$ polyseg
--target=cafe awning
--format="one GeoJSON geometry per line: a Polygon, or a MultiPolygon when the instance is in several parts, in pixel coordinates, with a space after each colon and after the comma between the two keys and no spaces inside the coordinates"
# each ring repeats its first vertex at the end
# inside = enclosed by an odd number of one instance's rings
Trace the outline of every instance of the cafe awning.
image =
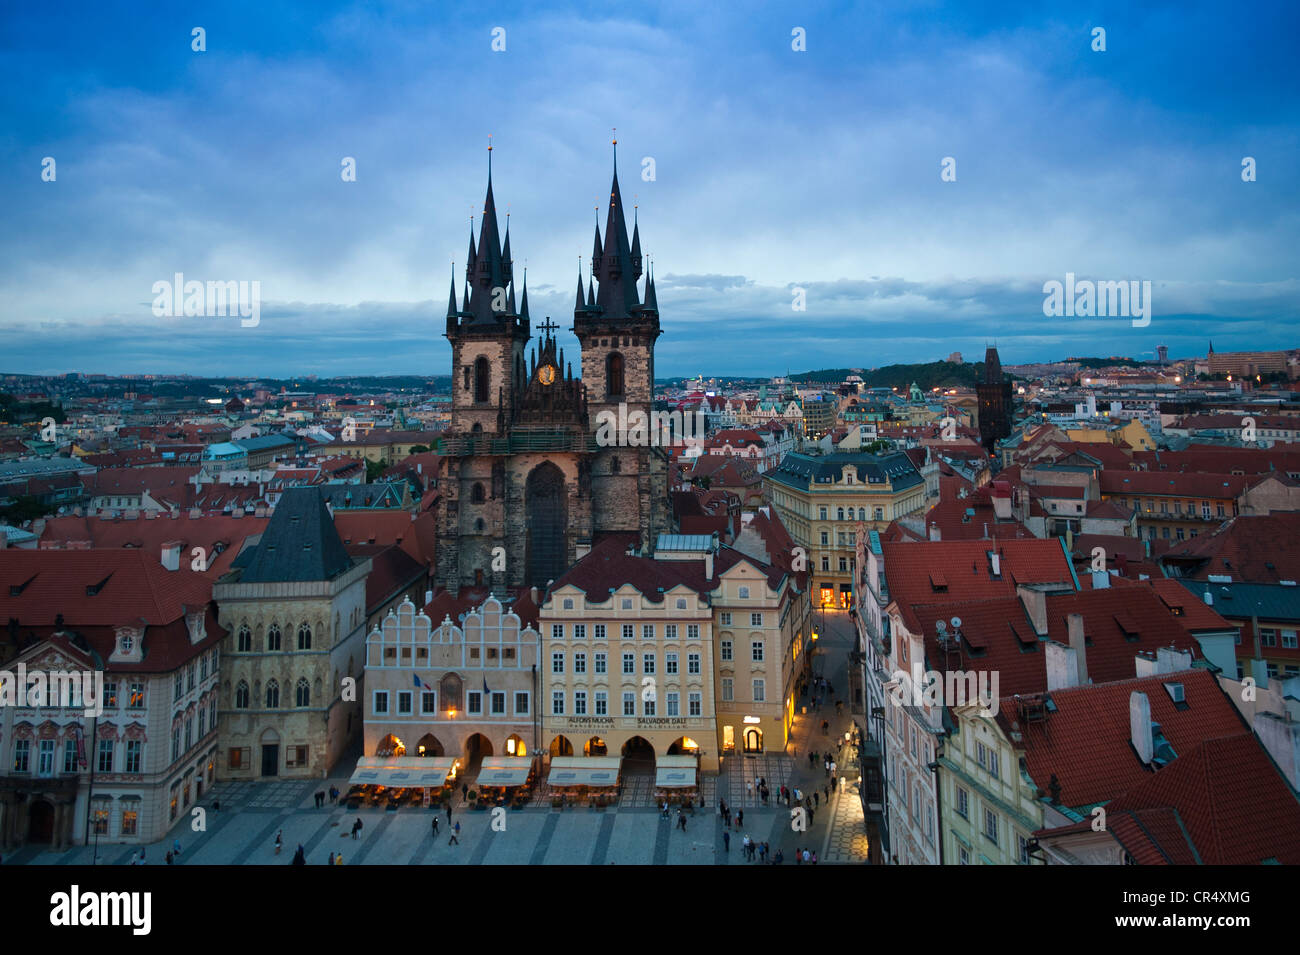
{"type": "Polygon", "coordinates": [[[656,759],[656,788],[690,788],[696,786],[696,771],[698,763],[696,757],[690,756],[674,755],[676,756],[661,756],[656,759]]]}
{"type": "Polygon", "coordinates": [[[551,787],[562,788],[582,786],[591,787],[612,787],[617,785],[619,765],[622,759],[615,757],[557,757],[552,759],[548,782],[551,787]]]}
{"type": "Polygon", "coordinates": [[[527,780],[531,767],[531,760],[527,758],[512,757],[500,757],[498,758],[485,758],[482,763],[477,780],[478,786],[496,786],[507,787],[523,785],[527,780]]]}
{"type": "Polygon", "coordinates": [[[439,787],[445,784],[455,765],[457,759],[449,757],[428,758],[408,757],[361,757],[349,782],[353,785],[379,785],[392,788],[414,788],[439,787]]]}

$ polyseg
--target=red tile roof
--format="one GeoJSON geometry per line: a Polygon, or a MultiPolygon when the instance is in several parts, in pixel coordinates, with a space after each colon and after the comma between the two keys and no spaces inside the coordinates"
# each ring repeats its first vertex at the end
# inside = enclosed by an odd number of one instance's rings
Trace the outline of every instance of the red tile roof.
{"type": "Polygon", "coordinates": [[[1105,470],[1100,473],[1100,488],[1103,494],[1116,494],[1128,497],[1136,495],[1151,496],[1176,496],[1190,498],[1223,499],[1237,497],[1250,483],[1245,476],[1228,474],[1187,473],[1181,472],[1152,472],[1105,470]]]}
{"type": "Polygon", "coordinates": [[[1215,530],[1172,546],[1161,559],[1165,566],[1178,566],[1183,576],[1204,581],[1210,574],[1232,576],[1233,580],[1258,583],[1276,583],[1282,580],[1300,580],[1300,514],[1280,512],[1267,515],[1245,515],[1232,518],[1215,530]]]}
{"type": "Polygon", "coordinates": [[[1077,808],[1108,802],[1152,777],[1153,771],[1142,764],[1131,744],[1130,694],[1142,691],[1149,701],[1152,722],[1158,724],[1177,757],[1166,769],[1194,752],[1201,742],[1249,731],[1237,710],[1208,670],[1196,668],[1154,676],[1057,690],[1050,695],[1055,708],[1043,721],[1026,721],[1019,705],[1031,701],[1004,696],[997,719],[1006,731],[1019,733],[1029,775],[1045,793],[1054,775],[1060,786],[1060,804],[1077,808]],[[1182,684],[1186,707],[1175,705],[1164,684],[1182,684]]]}

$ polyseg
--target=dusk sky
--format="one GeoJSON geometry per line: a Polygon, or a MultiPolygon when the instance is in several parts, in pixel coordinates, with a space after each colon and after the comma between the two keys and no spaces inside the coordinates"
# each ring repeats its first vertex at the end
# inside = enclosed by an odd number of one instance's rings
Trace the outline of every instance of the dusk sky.
{"type": "Polygon", "coordinates": [[[657,374],[760,374],[981,356],[995,340],[1005,364],[1099,354],[1150,358],[1163,342],[1175,358],[1219,351],[1300,347],[1300,56],[1300,4],[1043,3],[657,4],[254,3],[145,3],[6,4],[0,19],[0,372],[175,373],[241,376],[450,373],[450,348],[442,335],[452,261],[462,282],[471,216],[481,213],[492,134],[494,191],[503,229],[508,206],[515,268],[526,265],[534,327],[548,314],[565,329],[560,342],[577,358],[571,325],[576,275],[590,253],[597,204],[603,229],[612,166],[611,127],[617,127],[620,185],[627,204],[638,203],[643,249],[653,257],[662,325],[657,374]],[[261,282],[261,324],[243,328],[238,317],[154,317],[152,285],[179,272],[188,279],[261,282]],[[1081,279],[1151,281],[1153,319],[1044,317],[1044,282],[1081,279]],[[943,158],[956,159],[956,182],[940,181],[943,158]],[[344,157],[356,159],[356,182],[341,179],[344,157]],[[1254,158],[1257,181],[1243,182],[1242,158],[1254,158]],[[192,51],[192,28],[204,28],[206,52],[192,51]],[[1092,50],[1095,27],[1105,28],[1105,53],[1092,50]],[[806,290],[806,312],[792,310],[795,288],[806,290]],[[44,157],[55,159],[55,181],[42,180],[44,157]],[[493,28],[504,28],[505,51],[493,51],[493,28]],[[791,49],[796,27],[806,34],[806,50],[791,49]]]}

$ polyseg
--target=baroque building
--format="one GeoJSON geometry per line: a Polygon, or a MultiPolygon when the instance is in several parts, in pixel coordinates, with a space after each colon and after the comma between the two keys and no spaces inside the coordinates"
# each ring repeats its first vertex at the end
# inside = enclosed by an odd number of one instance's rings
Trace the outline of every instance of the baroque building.
{"type": "Polygon", "coordinates": [[[667,457],[660,447],[633,446],[624,432],[602,446],[595,431],[603,412],[651,413],[654,382],[654,343],[661,332],[653,279],[643,267],[639,230],[635,222],[630,241],[615,167],[604,239],[597,225],[586,291],[579,274],[573,329],[581,347],[579,378],[552,334],[559,328],[547,319],[533,351],[526,282],[515,280],[508,227],[503,242],[499,234],[490,167],[488,187],[477,244],[471,231],[463,297],[458,299],[453,275],[444,331],[453,352],[451,421],[443,440],[436,582],[454,595],[464,586],[490,586],[495,593],[526,586],[546,587],[603,538],[615,533],[634,535],[639,549],[648,552],[659,534],[671,530],[667,490],[667,457]]]}

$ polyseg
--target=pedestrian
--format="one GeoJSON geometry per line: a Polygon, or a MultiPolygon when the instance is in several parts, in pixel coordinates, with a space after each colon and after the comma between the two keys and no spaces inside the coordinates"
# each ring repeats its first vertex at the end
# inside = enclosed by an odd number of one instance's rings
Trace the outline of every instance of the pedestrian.
{"type": "Polygon", "coordinates": [[[165,858],[166,865],[173,865],[173,855],[171,851],[167,851],[165,858]]]}
{"type": "Polygon", "coordinates": [[[782,851],[778,848],[773,858],[773,864],[782,864],[784,860],[782,851]]]}
{"type": "Polygon", "coordinates": [[[825,797],[829,804],[830,790],[830,784],[826,784],[823,789],[825,797]]]}
{"type": "Polygon", "coordinates": [[[439,834],[439,820],[436,814],[432,817],[431,826],[432,831],[431,834],[435,839],[439,834]]]}
{"type": "Polygon", "coordinates": [[[743,809],[739,809],[741,810],[737,810],[736,817],[737,828],[743,826],[743,809]]]}
{"type": "Polygon", "coordinates": [[[811,853],[811,863],[815,865],[818,860],[815,851],[811,853]]]}
{"type": "Polygon", "coordinates": [[[811,860],[811,855],[808,849],[805,848],[802,852],[802,862],[805,864],[810,864],[811,860]]]}
{"type": "Polygon", "coordinates": [[[753,791],[753,784],[746,780],[747,796],[752,799],[753,791]]]}
{"type": "Polygon", "coordinates": [[[730,834],[729,831],[724,828],[722,835],[723,835],[724,849],[725,852],[729,853],[730,834]]]}
{"type": "Polygon", "coordinates": [[[305,852],[303,846],[299,843],[292,862],[293,865],[305,865],[305,852]]]}
{"type": "Polygon", "coordinates": [[[679,822],[682,832],[685,833],[687,828],[687,821],[685,815],[682,815],[679,822]]]}
{"type": "Polygon", "coordinates": [[[332,866],[335,864],[335,854],[330,851],[327,862],[327,865],[332,866]]]}
{"type": "Polygon", "coordinates": [[[832,777],[836,774],[837,770],[837,761],[832,760],[830,767],[830,773],[832,777]]]}
{"type": "Polygon", "coordinates": [[[796,848],[794,856],[797,865],[802,864],[802,850],[796,848]]]}
{"type": "Polygon", "coordinates": [[[461,827],[459,821],[456,821],[452,827],[452,829],[448,845],[455,844],[459,845],[458,835],[461,827]]]}
{"type": "Polygon", "coordinates": [[[809,759],[810,767],[814,766],[817,754],[814,752],[809,752],[809,759]]]}
{"type": "Polygon", "coordinates": [[[180,842],[178,838],[173,839],[173,849],[172,849],[174,856],[179,857],[182,851],[180,842]]]}
{"type": "MultiPolygon", "coordinates": [[[[274,842],[274,851],[276,855],[280,854],[282,846],[282,830],[277,832],[274,842]]],[[[357,826],[354,824],[353,831],[353,836],[355,839],[357,826]]]]}
{"type": "Polygon", "coordinates": [[[338,866],[343,864],[343,856],[341,852],[335,856],[334,861],[334,865],[338,866]]]}
{"type": "Polygon", "coordinates": [[[462,783],[462,795],[464,799],[467,799],[468,787],[467,783],[462,783]]]}
{"type": "Polygon", "coordinates": [[[814,821],[815,810],[811,806],[808,810],[808,825],[811,827],[814,821]]]}
{"type": "Polygon", "coordinates": [[[814,806],[819,806],[819,794],[814,790],[813,796],[814,806]]]}
{"type": "MultiPolygon", "coordinates": [[[[352,827],[352,837],[355,841],[358,836],[358,832],[364,827],[361,818],[357,817],[352,827]]],[[[279,837],[277,836],[277,851],[278,853],[279,837]]]]}
{"type": "Polygon", "coordinates": [[[214,812],[220,812],[220,804],[219,800],[214,800],[213,804],[213,808],[214,812]]]}

